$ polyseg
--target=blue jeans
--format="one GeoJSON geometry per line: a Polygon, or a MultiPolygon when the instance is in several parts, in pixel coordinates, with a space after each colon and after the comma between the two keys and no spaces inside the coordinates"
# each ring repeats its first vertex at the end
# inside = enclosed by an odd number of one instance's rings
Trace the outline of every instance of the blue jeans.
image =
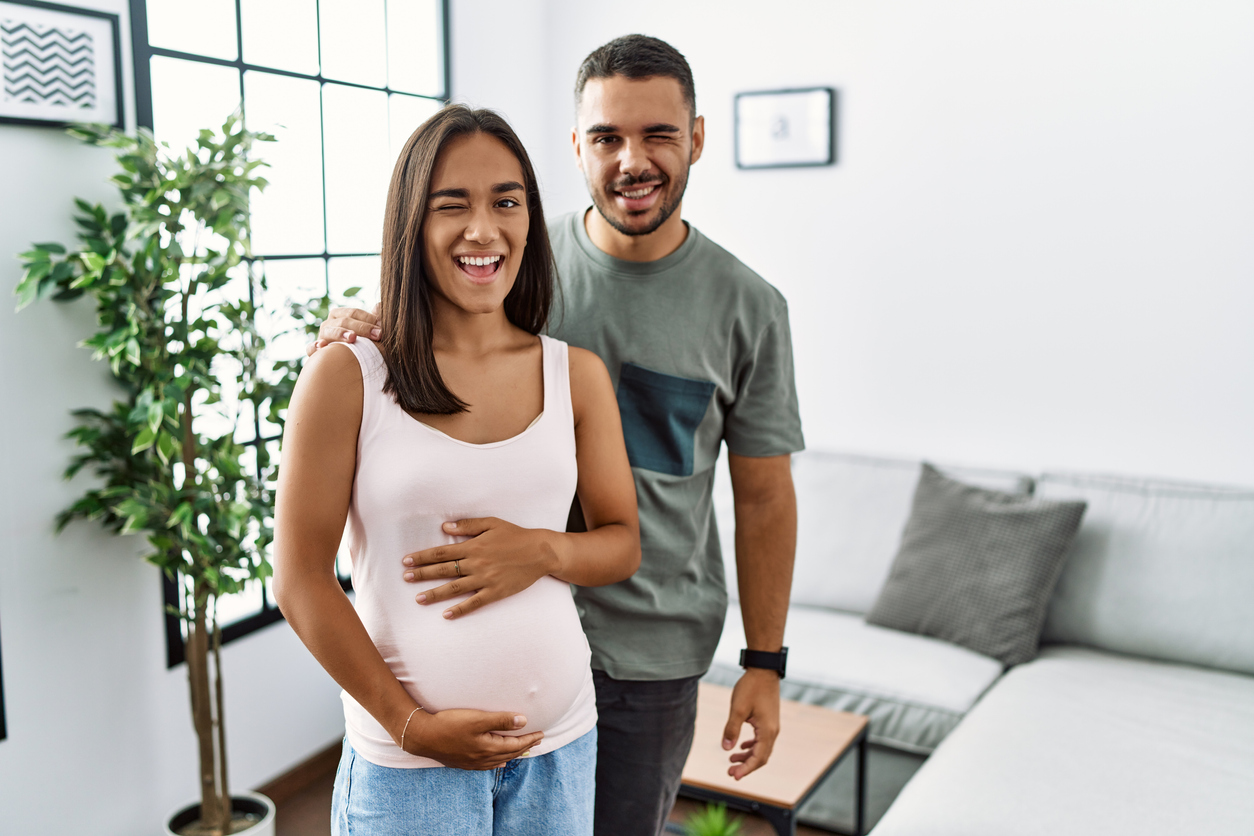
{"type": "Polygon", "coordinates": [[[591,836],[593,829],[594,787],[597,733],[594,729],[570,744],[544,755],[516,759],[503,766],[488,771],[471,771],[445,767],[412,769],[382,767],[366,761],[345,741],[333,791],[331,824],[333,836],[591,836]]]}

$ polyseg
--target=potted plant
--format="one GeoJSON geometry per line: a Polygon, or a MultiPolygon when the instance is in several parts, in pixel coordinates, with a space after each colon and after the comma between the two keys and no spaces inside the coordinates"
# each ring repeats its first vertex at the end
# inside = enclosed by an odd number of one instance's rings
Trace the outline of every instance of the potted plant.
{"type": "Polygon", "coordinates": [[[273,833],[273,804],[255,793],[233,799],[228,789],[221,665],[221,633],[215,615],[218,600],[270,575],[265,549],[271,541],[270,463],[264,445],[256,445],[257,466],[251,466],[252,449],[236,440],[236,425],[268,412],[276,422],[290,392],[296,362],[279,369],[278,380],[264,381],[258,374],[265,342],[256,329],[248,285],[251,266],[248,232],[250,190],[266,186],[251,155],[254,144],[273,137],[245,130],[237,112],[218,131],[202,130],[194,146],[175,156],[143,129],[134,137],[99,126],[76,126],[69,131],[86,143],[116,148],[120,171],[111,179],[121,192],[122,208],[117,214],[76,199],[79,243],[70,249],[55,243],[38,244],[21,256],[26,271],[16,291],[19,310],[46,295],[63,302],[87,295],[95,299],[99,328],[82,343],[109,364],[120,391],[110,410],[82,409],[74,413],[79,424],[69,433],[80,449],[67,468],[67,478],[87,468],[102,479],[57,518],[58,531],[74,519],[96,520],[115,534],[145,533],[149,560],[178,582],[194,728],[198,746],[201,801],[171,817],[170,832],[208,836],[273,833]]]}
{"type": "Polygon", "coordinates": [[[683,829],[685,836],[738,836],[742,828],[742,817],[730,818],[725,805],[721,804],[708,804],[700,810],[692,813],[684,822],[683,829]]]}

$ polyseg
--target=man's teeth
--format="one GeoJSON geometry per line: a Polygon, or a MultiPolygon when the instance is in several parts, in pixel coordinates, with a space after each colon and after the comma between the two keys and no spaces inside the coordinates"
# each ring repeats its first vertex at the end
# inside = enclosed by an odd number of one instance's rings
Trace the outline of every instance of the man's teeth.
{"type": "Polygon", "coordinates": [[[637,199],[647,195],[656,188],[653,184],[642,189],[634,191],[621,191],[620,194],[629,199],[637,199]]]}
{"type": "Polygon", "coordinates": [[[457,257],[458,261],[463,264],[473,266],[484,266],[494,264],[500,260],[500,255],[485,257],[475,257],[463,256],[457,257]]]}

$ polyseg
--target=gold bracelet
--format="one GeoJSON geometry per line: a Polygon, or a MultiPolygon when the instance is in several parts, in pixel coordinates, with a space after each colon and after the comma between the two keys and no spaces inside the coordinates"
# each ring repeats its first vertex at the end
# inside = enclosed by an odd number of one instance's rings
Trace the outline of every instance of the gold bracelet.
{"type": "Polygon", "coordinates": [[[403,728],[400,743],[400,747],[404,752],[404,740],[408,725],[413,715],[422,709],[422,705],[419,705],[410,713],[403,728]]]}

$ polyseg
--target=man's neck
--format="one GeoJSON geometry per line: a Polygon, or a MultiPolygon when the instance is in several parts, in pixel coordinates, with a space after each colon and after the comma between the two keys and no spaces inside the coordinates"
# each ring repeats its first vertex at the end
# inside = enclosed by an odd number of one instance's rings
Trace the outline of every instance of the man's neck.
{"type": "Polygon", "coordinates": [[[659,260],[676,251],[686,240],[689,228],[682,220],[680,207],[659,227],[651,233],[633,236],[624,234],[610,225],[595,207],[590,207],[584,215],[584,226],[593,244],[608,255],[625,261],[638,262],[650,262],[659,260]]]}

